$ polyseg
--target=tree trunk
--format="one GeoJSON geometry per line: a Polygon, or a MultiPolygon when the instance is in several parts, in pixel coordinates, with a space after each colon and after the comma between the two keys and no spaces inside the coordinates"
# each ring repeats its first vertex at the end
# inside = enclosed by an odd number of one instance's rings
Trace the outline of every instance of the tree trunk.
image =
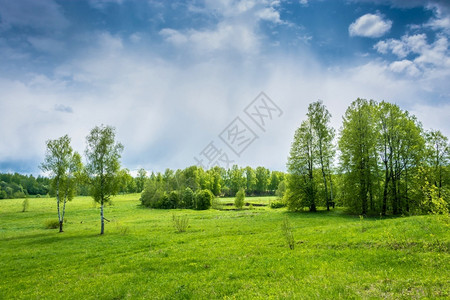
{"type": "Polygon", "coordinates": [[[101,200],[101,233],[99,234],[103,235],[104,233],[104,221],[103,206],[103,200],[101,200]]]}
{"type": "Polygon", "coordinates": [[[389,179],[390,179],[388,166],[387,161],[384,161],[385,167],[385,179],[383,195],[382,211],[382,215],[385,216],[386,216],[387,206],[387,199],[388,189],[389,179]]]}
{"type": "Polygon", "coordinates": [[[62,232],[62,222],[60,210],[60,204],[59,187],[59,179],[57,179],[56,187],[56,191],[57,207],[58,219],[60,227],[60,231],[58,232],[62,232]]]}

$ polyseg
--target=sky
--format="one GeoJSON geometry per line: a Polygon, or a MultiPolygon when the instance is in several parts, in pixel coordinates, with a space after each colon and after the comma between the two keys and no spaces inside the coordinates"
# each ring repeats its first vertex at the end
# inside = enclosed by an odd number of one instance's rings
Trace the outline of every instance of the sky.
{"type": "Polygon", "coordinates": [[[339,132],[345,110],[357,97],[395,103],[417,116],[425,129],[441,130],[446,136],[450,136],[450,0],[346,0],[338,1],[302,0],[270,1],[194,0],[190,1],[120,0],[59,1],[51,0],[0,0],[0,172],[40,173],[39,164],[44,160],[46,141],[68,134],[76,151],[84,153],[86,138],[92,128],[103,124],[115,127],[117,140],[123,144],[122,165],[133,172],[141,168],[151,171],[163,171],[167,168],[176,169],[194,165],[231,167],[232,164],[258,166],[284,171],[294,133],[304,119],[309,103],[322,100],[332,115],[332,126],[339,132]]]}

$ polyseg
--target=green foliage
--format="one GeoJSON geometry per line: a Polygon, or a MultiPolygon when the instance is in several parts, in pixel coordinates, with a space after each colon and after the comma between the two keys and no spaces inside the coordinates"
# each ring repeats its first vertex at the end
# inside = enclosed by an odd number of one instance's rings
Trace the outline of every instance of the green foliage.
{"type": "Polygon", "coordinates": [[[279,200],[275,200],[270,202],[269,207],[270,205],[270,208],[274,209],[286,207],[286,205],[284,201],[280,199],[279,200]]]}
{"type": "Polygon", "coordinates": [[[195,195],[191,188],[188,187],[187,186],[183,192],[182,199],[182,207],[187,208],[193,208],[194,206],[195,195]]]}
{"type": "Polygon", "coordinates": [[[47,219],[46,221],[45,219],[44,225],[46,229],[55,229],[59,228],[60,224],[59,220],[57,219],[47,219]]]}
{"type": "Polygon", "coordinates": [[[295,240],[293,234],[293,229],[291,224],[288,218],[286,217],[285,216],[281,225],[281,230],[286,243],[288,247],[292,250],[294,250],[295,246],[295,240]]]}
{"type": "Polygon", "coordinates": [[[48,178],[40,176],[36,177],[32,175],[24,175],[16,173],[12,174],[6,173],[0,173],[0,199],[17,198],[15,197],[19,196],[23,198],[27,195],[33,196],[39,194],[44,195],[49,192],[50,185],[50,181],[48,178]]]}
{"type": "Polygon", "coordinates": [[[104,226],[103,205],[110,201],[111,197],[117,194],[120,188],[120,159],[123,146],[115,141],[115,129],[110,126],[102,126],[95,126],[86,138],[87,145],[85,153],[87,161],[86,169],[87,173],[87,180],[90,185],[90,193],[93,199],[101,205],[101,229],[100,234],[104,234],[104,226]]]}
{"type": "Polygon", "coordinates": [[[41,170],[49,173],[51,180],[51,184],[56,196],[58,218],[60,225],[60,232],[63,232],[63,222],[65,214],[66,202],[72,200],[75,195],[77,185],[82,179],[82,171],[83,167],[81,161],[81,156],[76,152],[74,152],[70,144],[71,139],[66,135],[55,140],[48,140],[46,143],[47,147],[44,161],[40,166],[41,170]]]}
{"type": "Polygon", "coordinates": [[[187,215],[181,216],[177,216],[174,214],[172,214],[172,219],[173,225],[177,232],[182,233],[180,232],[185,232],[188,226],[189,221],[189,217],[187,215]]]}
{"type": "Polygon", "coordinates": [[[22,203],[22,212],[24,212],[28,211],[29,207],[29,199],[27,198],[25,198],[22,203]]]}
{"type": "Polygon", "coordinates": [[[278,198],[283,199],[284,196],[286,192],[286,180],[282,180],[278,185],[278,187],[275,194],[278,198]]]}
{"type": "Polygon", "coordinates": [[[169,204],[167,205],[169,206],[168,208],[172,209],[180,207],[181,203],[181,199],[180,194],[178,191],[172,191],[168,194],[167,199],[169,204]]]}
{"type": "Polygon", "coordinates": [[[212,200],[214,197],[214,196],[210,190],[204,189],[205,190],[200,190],[196,192],[195,197],[195,209],[198,210],[206,210],[210,208],[212,204],[212,200]]]}
{"type": "Polygon", "coordinates": [[[424,168],[419,168],[419,176],[422,183],[421,188],[422,200],[420,204],[423,213],[439,214],[448,215],[449,213],[449,204],[440,196],[439,189],[436,185],[430,183],[424,168]]]}
{"type": "Polygon", "coordinates": [[[245,199],[245,191],[242,187],[236,194],[235,201],[234,199],[234,204],[237,209],[242,209],[243,205],[244,207],[245,199]]]}

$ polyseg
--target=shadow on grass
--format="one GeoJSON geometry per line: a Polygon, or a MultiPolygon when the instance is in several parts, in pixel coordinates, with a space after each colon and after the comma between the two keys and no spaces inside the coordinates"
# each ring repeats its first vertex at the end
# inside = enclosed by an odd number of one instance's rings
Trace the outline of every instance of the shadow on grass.
{"type": "Polygon", "coordinates": [[[22,235],[4,238],[0,238],[0,242],[7,241],[30,240],[27,244],[31,244],[35,245],[37,242],[48,243],[56,242],[62,240],[66,241],[73,240],[78,240],[86,238],[89,239],[96,237],[101,237],[100,234],[91,233],[83,235],[71,235],[65,233],[53,232],[48,233],[44,232],[42,233],[30,234],[26,235],[22,235]]]}

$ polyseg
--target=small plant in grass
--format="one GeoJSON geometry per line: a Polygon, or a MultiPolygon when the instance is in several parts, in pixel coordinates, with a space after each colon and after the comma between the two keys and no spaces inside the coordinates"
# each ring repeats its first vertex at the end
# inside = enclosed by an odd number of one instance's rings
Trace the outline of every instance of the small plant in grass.
{"type": "Polygon", "coordinates": [[[361,215],[358,217],[360,218],[361,232],[365,232],[367,229],[365,225],[364,224],[364,217],[365,216],[361,215]]]}
{"type": "Polygon", "coordinates": [[[245,191],[242,187],[236,194],[236,196],[234,202],[236,208],[238,209],[242,209],[243,205],[244,207],[245,197],[245,191]]]}
{"type": "Polygon", "coordinates": [[[46,229],[55,229],[59,228],[60,224],[59,220],[57,219],[47,219],[44,223],[46,229]]]}
{"type": "Polygon", "coordinates": [[[182,233],[180,232],[185,232],[188,226],[189,220],[188,216],[175,216],[175,214],[172,215],[173,225],[177,231],[177,232],[182,233]]]}
{"type": "Polygon", "coordinates": [[[22,212],[24,212],[28,211],[29,207],[29,199],[27,198],[25,198],[22,203],[22,212]]]}
{"type": "Polygon", "coordinates": [[[287,244],[291,250],[293,250],[295,246],[295,242],[293,234],[292,227],[290,223],[288,218],[286,217],[283,221],[282,225],[281,226],[282,232],[286,241],[287,244]]]}

